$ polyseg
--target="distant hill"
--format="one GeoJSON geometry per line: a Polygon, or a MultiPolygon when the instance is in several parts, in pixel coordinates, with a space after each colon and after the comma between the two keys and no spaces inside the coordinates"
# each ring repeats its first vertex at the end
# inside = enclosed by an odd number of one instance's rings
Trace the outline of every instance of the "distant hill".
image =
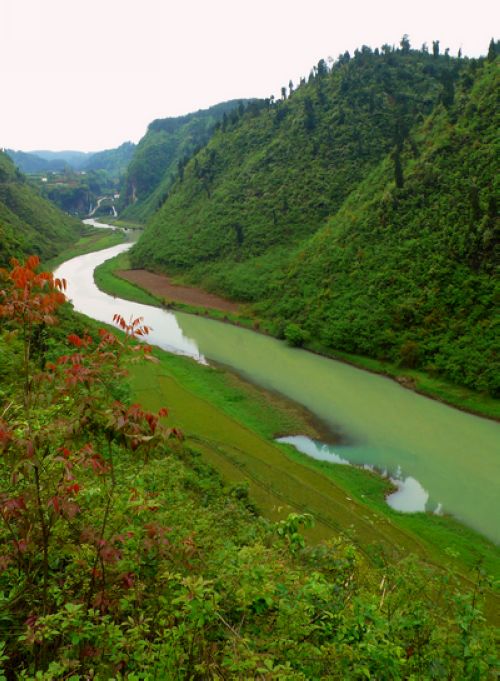
{"type": "Polygon", "coordinates": [[[34,174],[46,172],[61,172],[68,169],[75,171],[106,170],[112,177],[118,177],[124,173],[132,157],[135,147],[132,142],[125,142],[121,147],[95,152],[63,151],[59,152],[47,151],[48,150],[26,152],[7,149],[5,151],[21,171],[27,174],[34,174]]]}
{"type": "Polygon", "coordinates": [[[277,333],[293,336],[293,341],[385,359],[445,376],[452,381],[495,394],[500,391],[498,366],[494,360],[493,311],[493,261],[498,232],[498,152],[495,123],[498,60],[491,48],[488,60],[458,59],[439,54],[438,42],[431,53],[411,49],[405,38],[397,50],[388,46],[375,50],[365,47],[340,57],[330,70],[321,60],[307,81],[265,107],[251,108],[233,122],[228,120],[178,176],[169,196],[131,252],[133,266],[167,270],[216,292],[253,303],[255,311],[271,320],[277,333]]]}
{"type": "Polygon", "coordinates": [[[124,174],[133,156],[136,145],[129,141],[116,148],[102,151],[91,154],[80,166],[81,170],[89,171],[94,170],[105,170],[113,177],[117,178],[124,174]]]}
{"type": "Polygon", "coordinates": [[[51,162],[54,161],[62,162],[70,166],[74,169],[78,169],[88,161],[94,152],[70,151],[72,150],[62,151],[37,150],[31,151],[29,153],[51,162]]]}
{"type": "Polygon", "coordinates": [[[210,108],[174,118],[157,119],[150,124],[145,135],[138,144],[129,166],[124,183],[121,189],[121,214],[124,218],[144,222],[155,212],[165,199],[179,171],[195,151],[206,144],[214,130],[215,125],[240,107],[244,106],[247,100],[234,100],[218,104],[210,108]]]}
{"type": "Polygon", "coordinates": [[[27,255],[34,254],[38,255],[44,260],[51,258],[78,238],[78,234],[81,228],[81,222],[68,216],[47,200],[41,197],[14,165],[11,159],[4,153],[0,151],[0,266],[7,265],[11,257],[21,258],[27,255]]]}
{"type": "Polygon", "coordinates": [[[50,159],[44,158],[32,152],[17,151],[10,149],[5,149],[5,153],[11,158],[14,163],[23,173],[30,174],[34,174],[50,172],[63,172],[68,166],[67,160],[61,159],[50,159]]]}

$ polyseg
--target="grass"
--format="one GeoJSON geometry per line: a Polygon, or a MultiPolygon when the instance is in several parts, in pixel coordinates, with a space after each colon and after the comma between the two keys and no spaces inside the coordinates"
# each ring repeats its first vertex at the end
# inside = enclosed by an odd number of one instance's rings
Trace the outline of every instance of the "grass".
{"type": "Polygon", "coordinates": [[[123,232],[119,230],[108,230],[99,228],[84,234],[75,244],[61,252],[58,256],[43,263],[43,267],[50,270],[54,270],[63,262],[72,258],[92,252],[108,248],[123,242],[126,238],[123,232]]]}
{"type": "MultiPolygon", "coordinates": [[[[321,427],[299,406],[250,385],[228,372],[199,365],[188,359],[157,350],[159,364],[137,367],[131,371],[132,396],[151,410],[166,405],[170,410],[169,424],[181,427],[190,446],[219,471],[232,484],[248,484],[251,499],[265,517],[276,521],[291,512],[309,512],[316,518],[316,525],[309,535],[312,540],[319,540],[343,533],[354,541],[369,561],[386,560],[409,553],[415,553],[430,564],[452,567],[466,579],[478,564],[489,574],[500,574],[500,555],[497,547],[477,533],[449,517],[429,514],[403,514],[393,510],[384,501],[391,484],[382,477],[359,468],[334,465],[314,460],[285,445],[279,445],[272,440],[277,433],[305,433],[313,437],[321,437],[321,427]]],[[[497,602],[492,595],[491,611],[497,602]]]]}
{"type": "Polygon", "coordinates": [[[136,229],[143,230],[145,226],[144,223],[140,223],[122,219],[120,218],[106,217],[106,222],[115,226],[120,227],[131,229],[136,229]]]}

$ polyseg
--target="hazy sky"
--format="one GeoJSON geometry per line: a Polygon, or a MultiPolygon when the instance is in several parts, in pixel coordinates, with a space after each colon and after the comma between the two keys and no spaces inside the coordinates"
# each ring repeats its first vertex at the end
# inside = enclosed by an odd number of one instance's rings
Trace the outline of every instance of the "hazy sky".
{"type": "Polygon", "coordinates": [[[490,37],[498,37],[499,1],[495,0],[321,0],[310,1],[283,0],[0,0],[0,146],[17,149],[94,150],[115,147],[127,140],[138,141],[153,118],[179,115],[235,97],[266,97],[306,74],[317,61],[366,44],[374,48],[385,43],[396,44],[406,32],[414,46],[437,39],[455,55],[460,47],[465,55],[476,56],[486,53],[490,37]]]}

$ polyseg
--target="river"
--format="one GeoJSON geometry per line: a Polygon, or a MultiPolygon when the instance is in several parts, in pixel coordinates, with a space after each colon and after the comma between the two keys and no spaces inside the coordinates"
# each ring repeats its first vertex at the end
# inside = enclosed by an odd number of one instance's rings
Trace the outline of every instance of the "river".
{"type": "Polygon", "coordinates": [[[408,390],[391,380],[306,351],[286,346],[283,342],[251,331],[205,318],[161,309],[127,301],[104,294],[93,283],[93,269],[104,261],[128,249],[131,244],[121,244],[109,249],[77,257],[62,264],[55,274],[68,280],[68,294],[77,310],[97,320],[109,323],[116,312],[127,318],[141,316],[153,328],[148,341],[166,350],[186,355],[203,362],[212,360],[230,367],[256,384],[278,392],[303,405],[341,436],[341,443],[330,448],[305,440],[294,443],[306,453],[321,458],[372,466],[398,479],[399,492],[393,497],[391,505],[402,510],[423,510],[449,513],[497,543],[500,539],[498,508],[500,468],[500,424],[462,412],[408,390]]]}

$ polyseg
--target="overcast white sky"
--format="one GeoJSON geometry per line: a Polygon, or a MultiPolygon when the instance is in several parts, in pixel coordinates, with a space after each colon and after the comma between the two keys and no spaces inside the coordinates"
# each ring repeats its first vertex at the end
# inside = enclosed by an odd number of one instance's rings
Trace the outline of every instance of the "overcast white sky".
{"type": "Polygon", "coordinates": [[[19,149],[76,149],[86,151],[115,147],[127,140],[138,141],[153,118],[179,115],[232,98],[268,96],[308,72],[317,61],[366,44],[374,48],[385,43],[396,44],[406,32],[414,46],[437,39],[455,55],[460,47],[467,56],[485,55],[491,36],[498,38],[499,0],[317,0],[313,2],[285,0],[0,0],[0,147],[19,149]]]}

